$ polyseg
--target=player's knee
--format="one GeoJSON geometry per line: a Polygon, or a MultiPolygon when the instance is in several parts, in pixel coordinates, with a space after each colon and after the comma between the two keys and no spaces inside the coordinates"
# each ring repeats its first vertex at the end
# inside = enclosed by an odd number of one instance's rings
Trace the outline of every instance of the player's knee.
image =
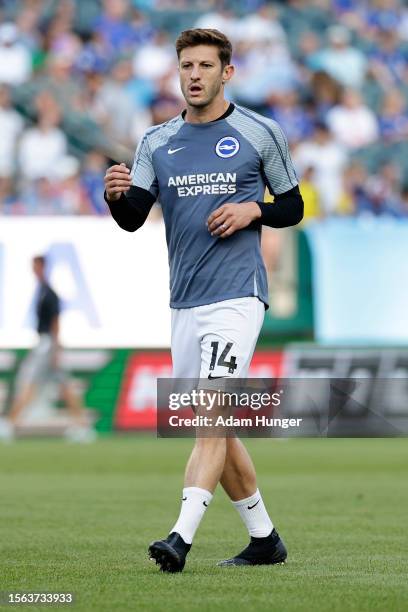
{"type": "Polygon", "coordinates": [[[205,437],[197,437],[195,443],[195,447],[200,450],[203,449],[214,449],[226,446],[226,438],[221,436],[209,436],[205,437]]]}

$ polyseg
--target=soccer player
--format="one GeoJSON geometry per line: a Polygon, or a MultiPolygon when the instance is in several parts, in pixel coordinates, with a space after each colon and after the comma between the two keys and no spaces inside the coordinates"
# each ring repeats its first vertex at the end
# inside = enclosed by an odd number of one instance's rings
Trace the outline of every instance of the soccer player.
{"type": "Polygon", "coordinates": [[[88,425],[86,414],[81,401],[64,372],[58,365],[59,357],[59,325],[60,301],[56,293],[50,286],[46,277],[46,260],[44,256],[38,255],[33,258],[32,263],[33,272],[38,281],[38,292],[35,306],[37,319],[37,330],[39,337],[39,342],[24,360],[19,372],[16,385],[17,391],[13,399],[7,418],[0,421],[0,439],[7,441],[13,440],[15,428],[24,409],[34,398],[40,388],[50,381],[58,383],[62,397],[68,409],[72,422],[65,434],[68,439],[74,442],[89,442],[94,440],[96,434],[88,425]]]}
{"type": "MultiPolygon", "coordinates": [[[[280,228],[298,224],[303,215],[303,204],[285,137],[277,123],[225,99],[224,87],[234,74],[231,58],[232,50],[229,40],[219,31],[210,29],[193,29],[182,32],[176,43],[181,88],[187,108],[173,119],[148,129],[137,149],[131,173],[122,163],[109,167],[105,177],[105,198],[115,221],[125,230],[134,231],[142,226],[154,202],[159,199],[163,211],[169,254],[172,325],[173,378],[208,379],[226,377],[246,377],[268,303],[266,274],[260,251],[260,234],[262,225],[280,228]],[[262,202],[266,185],[275,197],[273,205],[262,202]]],[[[197,437],[186,468],[181,511],[167,539],[152,542],[148,553],[164,571],[182,571],[196,531],[218,483],[222,485],[248,529],[251,543],[233,558],[220,562],[221,566],[282,563],[288,554],[269,516],[257,486],[255,469],[249,455],[241,441],[234,436],[197,437]]]]}

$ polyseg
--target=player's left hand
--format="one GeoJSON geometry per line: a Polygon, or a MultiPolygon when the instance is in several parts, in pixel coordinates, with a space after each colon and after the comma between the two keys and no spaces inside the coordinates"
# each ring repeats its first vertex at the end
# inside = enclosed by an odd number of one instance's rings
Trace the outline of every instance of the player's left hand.
{"type": "Polygon", "coordinates": [[[226,238],[232,235],[237,231],[245,228],[253,221],[261,217],[261,212],[260,208],[256,202],[245,202],[243,203],[228,203],[223,205],[214,211],[209,217],[207,221],[207,226],[212,236],[217,236],[222,238],[226,238]]]}

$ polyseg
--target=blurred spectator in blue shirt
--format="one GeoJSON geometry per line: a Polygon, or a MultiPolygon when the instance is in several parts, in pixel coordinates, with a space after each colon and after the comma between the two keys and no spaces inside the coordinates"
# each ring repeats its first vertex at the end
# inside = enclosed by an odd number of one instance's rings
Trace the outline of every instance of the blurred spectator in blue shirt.
{"type": "Polygon", "coordinates": [[[395,31],[386,30],[379,33],[377,37],[377,46],[371,53],[369,57],[370,63],[370,71],[384,89],[401,84],[407,76],[407,54],[402,50],[398,36],[395,31]]]}
{"type": "Polygon", "coordinates": [[[295,143],[310,136],[312,129],[312,120],[305,107],[300,104],[299,100],[299,96],[297,92],[293,90],[278,96],[275,103],[269,110],[268,114],[279,123],[286,135],[290,144],[295,143]]]}
{"type": "Polygon", "coordinates": [[[406,101],[402,93],[396,89],[392,89],[385,95],[379,117],[379,122],[381,137],[388,142],[394,142],[405,141],[408,137],[408,117],[406,101]]]}
{"type": "Polygon", "coordinates": [[[76,70],[80,72],[93,72],[106,73],[108,70],[112,62],[111,57],[107,50],[100,32],[93,32],[90,36],[84,43],[77,57],[74,65],[76,70]]]}
{"type": "Polygon", "coordinates": [[[408,92],[408,7],[402,0],[327,0],[266,2],[262,0],[93,0],[34,0],[26,1],[0,0],[4,12],[0,30],[0,82],[10,82],[14,109],[0,107],[0,206],[4,213],[102,214],[106,212],[101,196],[106,155],[131,164],[136,144],[147,127],[175,116],[184,105],[179,88],[174,40],[177,32],[194,24],[201,12],[197,25],[218,28],[232,40],[236,73],[226,96],[277,120],[281,124],[308,179],[311,192],[318,191],[323,214],[338,214],[339,188],[345,170],[355,157],[366,161],[373,178],[350,170],[350,189],[343,189],[344,211],[352,212],[355,198],[357,211],[399,210],[394,196],[403,182],[390,180],[391,170],[377,171],[378,164],[396,159],[408,178],[405,149],[408,132],[408,116],[404,97],[408,92]],[[42,117],[37,123],[38,104],[51,106],[56,103],[62,119],[47,127],[42,117]],[[331,128],[313,129],[314,123],[323,119],[331,128]],[[72,155],[76,155],[81,167],[73,171],[72,155]],[[21,167],[15,164],[16,137],[21,167]],[[27,118],[23,124],[19,112],[27,118]],[[13,16],[14,22],[3,21],[13,16]]]}
{"type": "Polygon", "coordinates": [[[400,168],[393,163],[389,162],[380,167],[376,174],[368,177],[366,183],[366,190],[369,197],[364,203],[360,202],[358,213],[369,213],[373,215],[388,215],[399,218],[403,213],[403,204],[401,198],[401,175],[400,168]]]}
{"type": "Polygon", "coordinates": [[[128,17],[129,9],[129,0],[103,0],[103,11],[100,17],[96,21],[94,25],[94,30],[101,34],[103,40],[107,50],[114,57],[127,51],[131,50],[138,36],[137,32],[129,21],[128,17]]]}
{"type": "Polygon", "coordinates": [[[398,27],[400,16],[400,5],[399,0],[375,0],[366,3],[366,22],[370,29],[376,31],[382,30],[382,31],[386,30],[390,31],[398,29],[398,27]]]}
{"type": "Polygon", "coordinates": [[[103,215],[107,214],[108,210],[103,197],[105,187],[104,186],[104,177],[107,166],[107,161],[105,157],[97,151],[91,151],[86,156],[83,165],[83,169],[81,177],[81,183],[89,202],[91,210],[90,212],[97,215],[103,215]]]}

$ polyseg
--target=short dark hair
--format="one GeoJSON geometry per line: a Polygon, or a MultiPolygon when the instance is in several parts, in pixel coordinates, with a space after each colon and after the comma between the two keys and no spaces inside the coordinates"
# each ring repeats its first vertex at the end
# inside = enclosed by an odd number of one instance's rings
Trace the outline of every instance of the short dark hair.
{"type": "Polygon", "coordinates": [[[46,260],[45,256],[41,255],[37,255],[33,257],[33,262],[35,263],[40,263],[44,268],[46,264],[46,260]]]}
{"type": "Polygon", "coordinates": [[[232,49],[231,43],[227,37],[217,29],[210,29],[196,28],[183,31],[177,39],[175,44],[178,58],[180,58],[180,54],[183,49],[200,45],[204,45],[217,46],[220,60],[223,68],[231,63],[232,49]]]}

